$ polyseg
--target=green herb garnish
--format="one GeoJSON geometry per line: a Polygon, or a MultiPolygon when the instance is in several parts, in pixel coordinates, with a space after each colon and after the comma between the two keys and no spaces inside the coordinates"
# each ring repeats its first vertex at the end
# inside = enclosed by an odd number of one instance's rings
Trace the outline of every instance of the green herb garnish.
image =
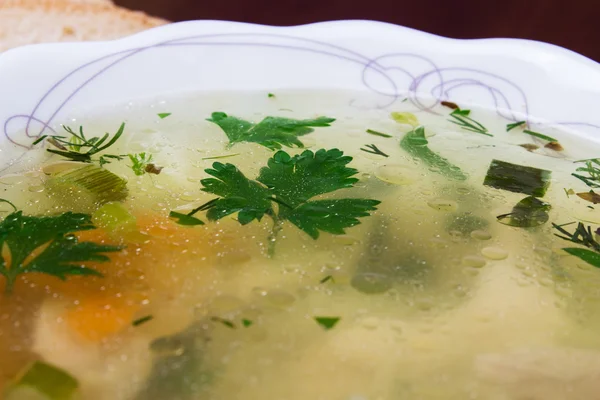
{"type": "Polygon", "coordinates": [[[41,361],[34,361],[28,365],[8,387],[3,398],[10,400],[22,399],[21,394],[26,398],[31,398],[25,394],[31,391],[35,391],[39,397],[30,397],[33,398],[41,398],[49,400],[69,400],[73,398],[79,386],[78,381],[65,370],[41,361]]]}
{"type": "Polygon", "coordinates": [[[578,172],[586,172],[589,176],[585,176],[580,174],[572,173],[571,175],[579,179],[584,182],[588,186],[594,188],[600,188],[600,168],[597,167],[600,166],[600,161],[599,157],[594,159],[580,160],[574,162],[577,163],[585,163],[585,167],[580,167],[575,170],[578,172]]]}
{"type": "Polygon", "coordinates": [[[152,315],[149,315],[142,317],[133,321],[132,324],[132,326],[136,327],[141,325],[150,321],[154,318],[152,315]]]}
{"type": "Polygon", "coordinates": [[[550,142],[558,142],[558,140],[552,137],[533,131],[525,129],[523,132],[527,134],[541,139],[550,142]]]}
{"type": "Polygon", "coordinates": [[[329,281],[334,282],[334,279],[332,275],[327,275],[327,276],[323,278],[318,282],[321,284],[323,284],[329,281]]]}
{"type": "Polygon", "coordinates": [[[368,216],[380,202],[376,200],[356,198],[311,200],[313,197],[351,187],[359,180],[353,177],[359,171],[346,167],[353,157],[344,156],[342,151],[335,149],[327,150],[321,149],[315,153],[309,150],[293,157],[283,151],[278,151],[268,161],[268,166],[261,169],[256,181],[248,179],[234,165],[215,162],[212,169],[206,169],[207,173],[215,178],[201,179],[202,190],[219,196],[208,210],[206,215],[209,220],[217,220],[235,213],[240,224],[244,225],[268,215],[273,221],[273,226],[269,240],[269,255],[273,255],[275,243],[284,221],[289,221],[314,239],[318,239],[320,231],[336,234],[345,234],[345,229],[359,224],[358,218],[368,216]]]}
{"type": "Polygon", "coordinates": [[[146,173],[158,174],[162,171],[162,167],[157,167],[153,162],[153,155],[145,152],[134,154],[127,154],[132,163],[129,167],[132,169],[135,175],[140,176],[144,175],[146,173]]]}
{"type": "Polygon", "coordinates": [[[219,317],[214,316],[210,318],[211,321],[219,323],[226,327],[230,328],[231,329],[236,329],[236,328],[235,324],[231,321],[230,320],[219,317]]]}
{"type": "Polygon", "coordinates": [[[171,113],[159,113],[157,114],[160,119],[164,119],[170,116],[171,115],[173,114],[171,113]]]}
{"type": "Polygon", "coordinates": [[[426,164],[436,168],[436,172],[455,180],[465,180],[469,177],[461,171],[460,168],[454,165],[428,148],[428,141],[425,137],[425,129],[422,125],[405,134],[399,145],[406,151],[414,157],[419,159],[426,164]]]}
{"type": "Polygon", "coordinates": [[[27,273],[44,273],[64,280],[71,275],[88,275],[103,276],[99,272],[82,264],[87,261],[106,262],[111,260],[103,253],[120,251],[124,247],[98,244],[91,242],[80,242],[73,232],[92,230],[96,228],[92,223],[90,215],[69,212],[56,216],[24,216],[21,211],[16,211],[6,217],[0,224],[0,248],[7,246],[10,253],[10,264],[6,258],[0,257],[0,274],[6,278],[6,284],[5,289],[7,293],[11,292],[18,276],[27,273]]]}
{"type": "Polygon", "coordinates": [[[413,128],[419,125],[419,123],[418,119],[413,113],[407,112],[393,112],[390,114],[392,119],[398,123],[407,124],[413,126],[413,128]]]}
{"type": "Polygon", "coordinates": [[[508,132],[514,129],[527,123],[526,121],[516,121],[518,122],[511,123],[506,125],[506,131],[508,132]]]}
{"type": "Polygon", "coordinates": [[[242,319],[242,325],[245,327],[251,327],[249,326],[253,325],[253,321],[251,320],[246,319],[242,319]]]}
{"type": "Polygon", "coordinates": [[[494,188],[540,197],[544,196],[550,184],[551,171],[520,165],[498,160],[492,160],[483,184],[494,188]]]}
{"type": "Polygon", "coordinates": [[[280,117],[267,117],[257,124],[236,117],[230,116],[222,112],[214,112],[208,120],[220,126],[227,136],[229,140],[229,147],[237,143],[244,142],[254,142],[273,150],[277,150],[282,148],[282,146],[291,147],[304,147],[303,143],[297,137],[314,132],[313,127],[328,127],[336,119],[325,117],[321,117],[314,119],[298,120],[280,117]]]}
{"type": "Polygon", "coordinates": [[[583,223],[579,222],[574,232],[570,233],[562,227],[572,224],[572,223],[567,224],[559,225],[552,223],[553,227],[559,231],[562,235],[556,234],[554,235],[560,238],[578,244],[582,245],[591,249],[596,252],[600,253],[600,244],[595,240],[594,235],[592,231],[590,226],[586,227],[583,223]]]}
{"type": "Polygon", "coordinates": [[[230,154],[226,155],[209,157],[202,158],[202,160],[211,160],[228,158],[240,155],[240,153],[233,153],[235,154],[230,154]]]}
{"type": "Polygon", "coordinates": [[[553,227],[559,231],[562,235],[556,234],[554,235],[560,238],[586,247],[589,249],[577,248],[563,248],[564,251],[572,255],[577,257],[595,267],[600,268],[600,244],[595,239],[590,226],[585,227],[583,223],[579,222],[573,234],[562,228],[573,223],[559,225],[552,223],[553,227]]]}
{"type": "Polygon", "coordinates": [[[376,145],[372,144],[364,146],[367,147],[367,149],[363,148],[360,148],[360,150],[365,152],[373,154],[382,156],[387,158],[389,156],[380,150],[376,145]]]}
{"type": "Polygon", "coordinates": [[[276,95],[272,93],[268,93],[268,98],[274,98],[275,96],[276,95]]]}
{"type": "Polygon", "coordinates": [[[326,330],[329,330],[335,327],[340,320],[342,318],[338,317],[314,317],[314,320],[321,326],[326,330]]]}
{"type": "Polygon", "coordinates": [[[488,130],[482,124],[469,117],[471,110],[464,110],[457,108],[449,115],[451,119],[449,121],[461,127],[462,129],[473,132],[489,136],[494,136],[488,132],[488,130]]]}
{"type": "Polygon", "coordinates": [[[511,213],[500,215],[496,217],[499,222],[505,225],[516,227],[526,228],[539,226],[547,222],[549,218],[548,212],[551,208],[550,204],[543,201],[533,196],[529,196],[518,202],[513,208],[511,213]]]}
{"type": "Polygon", "coordinates": [[[382,137],[387,138],[392,138],[393,136],[388,134],[376,131],[371,129],[367,129],[366,132],[373,135],[382,137]]]}
{"type": "MultiPolygon", "coordinates": [[[[58,149],[46,149],[50,153],[62,156],[72,161],[89,163],[93,162],[92,156],[97,154],[111,147],[120,138],[124,131],[125,123],[122,123],[119,129],[111,138],[109,132],[101,137],[86,138],[83,129],[80,125],[79,134],[69,127],[63,126],[64,130],[72,136],[67,140],[66,136],[52,135],[45,135],[40,137],[32,143],[35,145],[45,140],[58,149]]],[[[117,160],[122,160],[124,155],[109,155],[101,155],[98,160],[101,166],[110,163],[110,159],[117,160]]]]}

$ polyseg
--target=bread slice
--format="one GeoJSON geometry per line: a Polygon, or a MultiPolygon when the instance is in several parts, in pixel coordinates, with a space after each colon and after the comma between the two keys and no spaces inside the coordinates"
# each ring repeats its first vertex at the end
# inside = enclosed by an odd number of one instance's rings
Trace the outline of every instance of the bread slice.
{"type": "Polygon", "coordinates": [[[27,44],[66,41],[99,40],[110,40],[125,36],[150,28],[168,23],[166,20],[150,17],[141,12],[136,12],[115,6],[108,0],[0,0],[0,52],[15,47],[27,44]]]}

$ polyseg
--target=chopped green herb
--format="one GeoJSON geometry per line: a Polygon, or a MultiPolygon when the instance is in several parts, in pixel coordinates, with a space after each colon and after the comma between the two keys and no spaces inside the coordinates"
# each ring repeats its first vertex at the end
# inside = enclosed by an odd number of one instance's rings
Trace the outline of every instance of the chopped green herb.
{"type": "Polygon", "coordinates": [[[234,117],[221,112],[214,112],[208,120],[220,126],[227,136],[229,140],[229,146],[242,142],[253,142],[264,146],[272,150],[277,150],[282,148],[282,146],[304,148],[303,143],[297,138],[313,132],[315,127],[328,127],[336,119],[325,117],[321,117],[314,119],[298,120],[280,117],[267,117],[257,124],[234,117]]]}
{"type": "Polygon", "coordinates": [[[595,239],[590,226],[586,228],[583,223],[579,222],[575,230],[572,234],[562,227],[575,223],[573,222],[565,224],[559,225],[552,223],[553,227],[559,231],[562,235],[556,234],[554,235],[564,240],[565,240],[588,247],[596,252],[600,253],[600,244],[595,239]]]}
{"type": "Polygon", "coordinates": [[[164,119],[170,116],[171,115],[173,114],[171,113],[159,113],[157,114],[160,119],[164,119]]]}
{"type": "Polygon", "coordinates": [[[368,145],[364,145],[368,148],[367,149],[363,148],[360,148],[360,150],[365,152],[373,154],[382,156],[387,158],[389,156],[381,151],[376,145],[372,144],[368,145]]]}
{"type": "Polygon", "coordinates": [[[209,319],[214,322],[220,323],[225,326],[231,329],[236,329],[236,328],[235,324],[231,321],[230,320],[214,316],[209,319]]]}
{"type": "Polygon", "coordinates": [[[253,325],[253,321],[251,320],[246,319],[242,319],[242,325],[245,327],[251,327],[249,326],[253,325]]]}
{"type": "Polygon", "coordinates": [[[42,361],[34,361],[27,366],[18,376],[14,382],[10,384],[5,393],[7,400],[15,400],[24,398],[42,398],[48,400],[68,400],[73,398],[79,386],[78,381],[66,371],[62,369],[42,361]],[[31,397],[31,394],[26,395],[32,390],[36,392],[37,396],[31,397]]]}
{"type": "Polygon", "coordinates": [[[141,325],[152,320],[154,318],[152,315],[149,315],[142,317],[133,321],[132,324],[132,326],[136,327],[141,325]]]}
{"type": "MultiPolygon", "coordinates": [[[[101,137],[86,138],[83,129],[80,125],[79,133],[75,132],[69,127],[63,126],[64,130],[72,136],[68,141],[65,136],[51,135],[43,135],[32,143],[35,145],[45,140],[50,144],[58,149],[46,149],[50,153],[62,156],[72,161],[89,163],[93,162],[92,156],[97,154],[111,147],[120,138],[124,131],[126,123],[122,123],[117,132],[110,139],[110,134],[108,133],[101,137]]],[[[121,160],[125,155],[101,155],[98,160],[101,166],[110,163],[110,159],[121,160]]]]}
{"type": "Polygon", "coordinates": [[[594,209],[594,207],[588,205],[587,208],[594,209]]]}
{"type": "Polygon", "coordinates": [[[338,317],[314,317],[315,321],[326,330],[329,330],[335,327],[340,320],[342,318],[338,317]]]}
{"type": "Polygon", "coordinates": [[[80,242],[73,233],[95,229],[89,214],[80,214],[69,212],[56,216],[43,217],[24,216],[21,211],[16,211],[5,218],[0,224],[0,248],[7,246],[10,251],[10,263],[0,255],[0,274],[6,278],[6,284],[5,289],[7,293],[11,292],[18,276],[27,273],[44,273],[64,280],[70,275],[89,275],[102,276],[99,272],[84,265],[85,261],[106,262],[111,260],[104,253],[120,251],[124,247],[98,244],[91,242],[80,242]],[[39,251],[43,245],[47,245],[43,250],[39,251]]]}
{"type": "Polygon", "coordinates": [[[457,180],[465,180],[469,177],[461,171],[460,168],[454,165],[428,148],[428,141],[425,137],[425,129],[423,126],[419,126],[405,135],[400,143],[401,148],[408,152],[412,156],[420,160],[424,163],[432,167],[435,167],[437,172],[449,178],[457,180]]]}
{"type": "Polygon", "coordinates": [[[518,202],[513,208],[512,213],[496,216],[499,223],[515,227],[526,228],[539,226],[547,222],[549,218],[548,212],[551,208],[550,204],[543,201],[533,196],[529,196],[518,202]]]}
{"type": "Polygon", "coordinates": [[[201,159],[203,160],[211,160],[228,158],[240,155],[240,153],[236,153],[232,154],[219,156],[207,157],[201,159]]]}
{"type": "Polygon", "coordinates": [[[478,122],[469,117],[471,110],[464,110],[457,108],[449,115],[451,119],[449,121],[459,126],[463,129],[469,131],[489,136],[492,136],[484,126],[478,122]]]}
{"type": "Polygon", "coordinates": [[[158,167],[152,163],[153,155],[145,152],[143,152],[136,154],[127,154],[132,163],[129,167],[132,169],[135,175],[140,176],[144,175],[146,173],[150,173],[159,174],[162,168],[158,167]]]}
{"type": "Polygon", "coordinates": [[[334,280],[334,279],[332,275],[327,275],[327,276],[322,279],[321,279],[319,283],[322,284],[327,283],[325,282],[331,281],[333,284],[334,280]]]}
{"type": "Polygon", "coordinates": [[[596,193],[592,190],[588,192],[576,193],[577,196],[585,200],[594,203],[592,204],[596,204],[600,203],[600,195],[596,193]]]}
{"type": "Polygon", "coordinates": [[[419,123],[418,119],[413,113],[407,112],[392,112],[391,114],[391,118],[398,123],[407,124],[413,126],[413,128],[419,125],[419,123]]]}
{"type": "Polygon", "coordinates": [[[569,195],[574,195],[575,193],[576,192],[572,189],[566,190],[568,189],[564,188],[563,189],[565,193],[568,198],[571,196],[569,195]]]}
{"type": "Polygon", "coordinates": [[[584,182],[588,186],[594,188],[600,188],[600,168],[597,166],[600,166],[600,159],[596,158],[597,159],[579,160],[573,163],[585,163],[585,167],[580,167],[575,170],[578,172],[587,172],[588,176],[572,173],[571,175],[579,179],[584,182]]]}
{"type": "Polygon", "coordinates": [[[518,122],[511,123],[506,125],[506,131],[508,132],[518,127],[526,124],[528,122],[524,121],[516,121],[518,122]]]}
{"type": "Polygon", "coordinates": [[[558,140],[554,138],[540,133],[525,129],[523,132],[527,134],[541,139],[550,142],[558,142],[558,140]]]}
{"type": "Polygon", "coordinates": [[[122,201],[126,199],[128,194],[127,182],[115,174],[103,168],[93,165],[88,165],[83,167],[64,171],[57,174],[48,179],[46,183],[50,193],[58,197],[64,201],[68,201],[74,204],[103,204],[114,201],[122,201]]]}
{"type": "Polygon", "coordinates": [[[371,129],[367,129],[366,132],[373,135],[382,137],[387,138],[392,138],[393,136],[388,134],[376,131],[371,129]]]}
{"type": "Polygon", "coordinates": [[[269,240],[269,254],[273,255],[275,243],[283,222],[287,220],[308,234],[314,239],[319,238],[319,230],[335,234],[343,234],[345,229],[359,224],[358,218],[368,216],[370,211],[375,210],[380,201],[368,199],[327,199],[311,200],[313,197],[345,188],[351,187],[359,180],[353,177],[359,171],[346,166],[353,158],[343,155],[342,151],[335,149],[328,150],[322,149],[315,152],[308,150],[293,157],[283,151],[278,151],[268,161],[268,166],[261,169],[258,178],[254,180],[247,179],[234,165],[215,162],[212,168],[205,171],[214,177],[201,180],[203,191],[220,196],[208,210],[207,215],[208,220],[217,220],[237,212],[240,224],[245,225],[255,220],[260,221],[263,216],[268,215],[273,221],[273,226],[269,240]]]}
{"type": "Polygon", "coordinates": [[[276,96],[272,93],[268,93],[268,97],[270,98],[274,98],[276,96]]]}
{"type": "Polygon", "coordinates": [[[578,248],[563,248],[564,251],[570,254],[579,258],[589,264],[597,268],[600,268],[600,254],[594,251],[586,249],[578,248]]]}
{"type": "Polygon", "coordinates": [[[492,160],[483,184],[494,188],[540,197],[544,196],[550,184],[551,171],[520,165],[498,160],[492,160]]]}

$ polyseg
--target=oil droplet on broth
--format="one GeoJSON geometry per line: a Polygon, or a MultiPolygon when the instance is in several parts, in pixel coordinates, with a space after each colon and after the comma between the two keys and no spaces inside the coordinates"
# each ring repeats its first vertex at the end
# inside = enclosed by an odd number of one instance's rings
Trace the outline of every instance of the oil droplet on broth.
{"type": "Polygon", "coordinates": [[[491,239],[492,237],[491,233],[487,232],[489,231],[481,230],[475,230],[471,232],[470,235],[473,239],[481,240],[483,241],[491,239]]]}
{"type": "Polygon", "coordinates": [[[481,250],[481,254],[485,257],[492,260],[502,260],[507,258],[508,256],[508,251],[498,247],[486,247],[481,250]]]}
{"type": "Polygon", "coordinates": [[[462,258],[462,264],[465,266],[476,268],[481,268],[485,266],[486,265],[486,261],[483,257],[475,255],[469,255],[462,258]]]}
{"type": "Polygon", "coordinates": [[[385,165],[378,167],[375,171],[375,176],[379,179],[384,182],[393,184],[398,185],[410,185],[416,182],[420,179],[417,171],[409,167],[403,165],[395,164],[393,165],[385,165]]]}

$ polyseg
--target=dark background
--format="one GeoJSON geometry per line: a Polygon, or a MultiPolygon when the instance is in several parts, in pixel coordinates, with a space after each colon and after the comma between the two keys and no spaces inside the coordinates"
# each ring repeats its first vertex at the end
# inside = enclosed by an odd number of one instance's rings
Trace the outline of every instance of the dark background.
{"type": "Polygon", "coordinates": [[[449,37],[461,38],[509,37],[539,40],[563,46],[600,62],[600,0],[400,0],[203,0],[114,0],[120,5],[174,21],[201,19],[213,19],[239,21],[273,25],[294,25],[320,21],[342,19],[369,19],[389,22],[449,37]]]}

